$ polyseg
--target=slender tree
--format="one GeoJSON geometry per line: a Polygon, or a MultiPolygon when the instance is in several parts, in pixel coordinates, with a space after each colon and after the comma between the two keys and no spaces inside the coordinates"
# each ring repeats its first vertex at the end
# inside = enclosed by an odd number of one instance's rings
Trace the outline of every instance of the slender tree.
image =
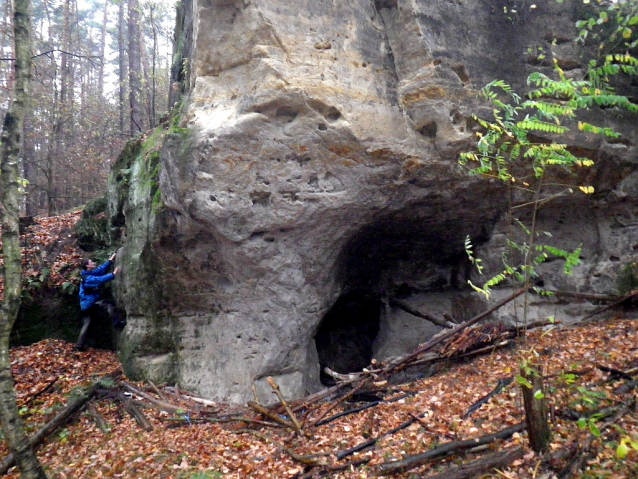
{"type": "Polygon", "coordinates": [[[140,9],[138,0],[129,0],[128,5],[128,28],[129,38],[128,47],[129,69],[129,94],[131,129],[131,136],[135,136],[144,130],[142,115],[142,72],[140,36],[140,9]]]}
{"type": "Polygon", "coordinates": [[[126,33],[125,10],[125,0],[120,0],[118,12],[118,50],[119,72],[119,108],[120,132],[123,134],[128,133],[130,123],[128,116],[125,112],[128,102],[127,79],[127,54],[125,42],[126,33]]]}
{"type": "Polygon", "coordinates": [[[2,142],[0,153],[0,183],[2,194],[1,216],[4,265],[2,269],[5,287],[0,314],[0,419],[5,437],[15,456],[24,478],[46,478],[44,471],[39,463],[24,431],[17,407],[11,368],[9,344],[10,334],[20,306],[22,272],[18,222],[22,187],[19,175],[19,154],[22,141],[24,120],[31,93],[31,67],[30,38],[31,22],[29,12],[30,0],[15,0],[14,5],[15,83],[13,99],[5,116],[1,138],[2,142]]]}
{"type": "Polygon", "coordinates": [[[98,94],[100,99],[103,100],[104,96],[104,76],[105,54],[106,40],[108,17],[108,8],[109,2],[105,0],[103,10],[103,16],[101,30],[100,35],[99,52],[100,60],[98,74],[98,94]]]}

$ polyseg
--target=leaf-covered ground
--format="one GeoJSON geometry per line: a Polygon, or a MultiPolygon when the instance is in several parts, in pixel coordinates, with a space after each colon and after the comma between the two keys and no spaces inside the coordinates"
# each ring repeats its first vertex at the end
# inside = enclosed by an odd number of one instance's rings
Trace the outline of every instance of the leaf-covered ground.
{"type": "MultiPolygon", "coordinates": [[[[83,255],[77,244],[77,239],[74,228],[82,213],[78,210],[63,215],[48,217],[34,217],[31,224],[21,227],[20,239],[22,252],[23,286],[28,294],[42,288],[59,289],[64,291],[79,281],[79,262],[83,255]]],[[[4,277],[0,275],[0,299],[4,296],[4,277]]],[[[0,266],[3,266],[3,258],[0,254],[0,266]]],[[[0,236],[0,252],[2,249],[2,240],[0,236]]]]}
{"type": "MultiPolygon", "coordinates": [[[[492,390],[500,379],[517,375],[519,358],[514,348],[458,363],[440,363],[434,376],[393,387],[385,393],[387,399],[401,397],[315,427],[304,427],[309,437],[302,439],[290,429],[271,427],[245,421],[215,422],[242,415],[257,421],[265,419],[246,407],[200,404],[188,398],[189,393],[165,386],[139,383],[129,383],[146,395],[129,397],[139,405],[153,405],[149,398],[179,406],[172,413],[157,407],[143,409],[154,429],[145,432],[124,409],[116,389],[103,389],[91,403],[108,424],[102,432],[87,408],[54,434],[38,449],[38,456],[52,478],[307,478],[314,477],[359,478],[374,477],[379,464],[430,450],[447,442],[483,436],[523,421],[521,390],[515,381],[468,418],[463,417],[469,407],[492,390]],[[393,429],[417,416],[411,426],[380,439],[373,447],[338,460],[335,455],[393,429]],[[322,466],[307,467],[308,454],[322,466]]],[[[605,367],[631,373],[635,379],[638,362],[638,319],[617,319],[529,334],[528,345],[534,349],[543,365],[552,418],[552,441],[549,454],[542,459],[528,449],[525,432],[477,451],[466,452],[431,461],[393,478],[428,477],[476,459],[491,451],[525,445],[525,456],[511,464],[483,474],[481,478],[553,478],[568,462],[607,419],[581,421],[580,429],[577,418],[636,399],[636,390],[620,394],[613,392],[628,380],[603,371],[605,367]]],[[[49,340],[12,350],[12,361],[19,406],[31,433],[58,413],[79,388],[120,367],[113,352],[93,350],[74,352],[71,343],[49,340]]],[[[584,469],[571,477],[604,478],[635,478],[638,474],[638,453],[628,440],[638,441],[638,418],[635,405],[591,443],[584,469]],[[617,448],[622,440],[630,448],[626,457],[620,460],[617,448]]],[[[313,410],[298,412],[307,426],[336,404],[332,397],[313,410]]],[[[326,414],[326,418],[361,404],[343,402],[326,414]]],[[[19,477],[14,467],[6,477],[19,477]]],[[[1,445],[0,454],[7,455],[6,445],[1,445]]]]}

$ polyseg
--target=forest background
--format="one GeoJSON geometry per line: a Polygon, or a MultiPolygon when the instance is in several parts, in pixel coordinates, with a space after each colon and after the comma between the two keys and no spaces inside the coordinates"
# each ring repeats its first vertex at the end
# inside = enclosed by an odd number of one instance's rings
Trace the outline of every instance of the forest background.
{"type": "MultiPolygon", "coordinates": [[[[32,24],[33,96],[26,116],[22,150],[22,177],[27,181],[23,215],[27,216],[44,215],[50,216],[84,204],[89,200],[103,194],[111,165],[128,139],[156,126],[158,120],[168,109],[168,96],[175,17],[175,2],[168,0],[32,0],[32,24]]],[[[4,118],[14,86],[12,16],[11,1],[0,2],[0,117],[4,118]]]]}

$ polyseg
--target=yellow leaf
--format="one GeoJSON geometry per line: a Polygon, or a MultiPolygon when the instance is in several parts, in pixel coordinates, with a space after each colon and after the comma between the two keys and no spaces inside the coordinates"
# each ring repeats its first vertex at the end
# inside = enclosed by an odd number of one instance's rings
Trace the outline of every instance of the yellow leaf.
{"type": "Polygon", "coordinates": [[[582,192],[586,194],[590,194],[594,193],[594,187],[592,186],[580,186],[579,188],[582,192]]]}

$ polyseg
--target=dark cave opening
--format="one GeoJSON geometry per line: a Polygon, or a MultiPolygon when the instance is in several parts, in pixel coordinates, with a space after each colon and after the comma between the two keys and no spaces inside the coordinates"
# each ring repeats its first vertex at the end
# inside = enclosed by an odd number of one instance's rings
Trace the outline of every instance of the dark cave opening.
{"type": "Polygon", "coordinates": [[[320,378],[323,385],[332,385],[336,380],[324,372],[325,366],[338,373],[346,373],[360,371],[371,363],[373,349],[372,346],[379,330],[379,321],[381,309],[381,301],[372,293],[362,290],[355,290],[342,295],[324,317],[315,336],[315,341],[321,369],[320,378]]]}
{"type": "Polygon", "coordinates": [[[479,204],[470,201],[470,195],[476,195],[478,191],[467,188],[449,195],[436,194],[426,200],[413,203],[400,210],[376,217],[374,221],[360,228],[341,252],[338,273],[342,294],[323,318],[314,337],[320,364],[320,380],[325,385],[334,384],[334,379],[324,372],[325,367],[342,374],[357,372],[370,365],[374,352],[375,341],[388,338],[376,338],[380,334],[391,334],[384,326],[384,301],[393,298],[408,298],[415,295],[461,290],[468,280],[467,257],[464,246],[467,236],[471,239],[472,245],[478,247],[488,240],[502,209],[503,197],[497,189],[482,182],[477,189],[483,188],[481,196],[486,201],[479,204]]]}

